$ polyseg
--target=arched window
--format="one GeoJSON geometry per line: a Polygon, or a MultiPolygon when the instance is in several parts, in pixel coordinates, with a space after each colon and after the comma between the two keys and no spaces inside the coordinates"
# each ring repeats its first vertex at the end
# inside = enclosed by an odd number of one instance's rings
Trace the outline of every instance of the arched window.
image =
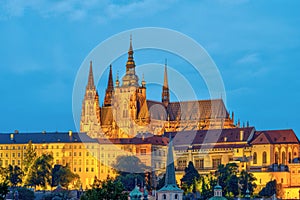
{"type": "Polygon", "coordinates": [[[166,194],[163,194],[163,199],[166,199],[166,194]]]}
{"type": "Polygon", "coordinates": [[[264,151],[262,155],[262,163],[265,164],[267,163],[267,153],[264,151]]]}
{"type": "Polygon", "coordinates": [[[178,199],[178,194],[175,194],[175,199],[178,199]]]}
{"type": "Polygon", "coordinates": [[[278,164],[279,162],[279,156],[278,152],[275,152],[275,163],[278,164]]]}
{"type": "Polygon", "coordinates": [[[253,164],[257,164],[257,153],[255,151],[253,154],[253,164]]]}
{"type": "Polygon", "coordinates": [[[286,155],[284,151],[282,153],[282,162],[280,163],[285,164],[286,160],[286,155]]]}
{"type": "Polygon", "coordinates": [[[292,161],[292,153],[290,151],[288,154],[288,162],[291,163],[292,161]]]}

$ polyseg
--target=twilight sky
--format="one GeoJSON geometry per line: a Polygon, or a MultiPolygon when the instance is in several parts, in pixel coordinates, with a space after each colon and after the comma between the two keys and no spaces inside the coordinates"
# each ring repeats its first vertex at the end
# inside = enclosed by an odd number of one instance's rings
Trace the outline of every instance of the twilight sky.
{"type": "MultiPolygon", "coordinates": [[[[17,129],[21,132],[45,131],[62,131],[75,130],[72,112],[72,92],[76,74],[87,55],[100,43],[113,35],[130,29],[146,27],[160,27],[176,30],[192,38],[204,47],[217,66],[223,79],[226,91],[228,110],[235,112],[235,117],[243,122],[248,121],[259,130],[292,128],[300,137],[300,107],[300,81],[298,77],[300,73],[300,1],[294,0],[282,1],[214,0],[189,1],[171,0],[162,1],[158,0],[131,1],[123,0],[92,0],[88,1],[74,0],[53,1],[49,0],[3,0],[0,4],[0,87],[1,98],[0,111],[0,132],[11,132],[17,129]]],[[[168,57],[168,62],[175,66],[185,64],[179,60],[157,52],[135,52],[137,65],[147,62],[164,62],[165,57],[168,57]],[[150,60],[154,56],[159,60],[150,60]]],[[[120,71],[125,68],[126,56],[122,56],[115,64],[120,71]]],[[[160,100],[160,89],[157,93],[148,91],[148,99],[160,100]]],[[[102,82],[106,85],[106,80],[99,81],[99,94],[102,102],[104,92],[102,82]]],[[[196,96],[200,99],[207,99],[207,92],[199,92],[196,96]]],[[[186,68],[182,68],[182,73],[188,77],[191,72],[186,68]]]]}

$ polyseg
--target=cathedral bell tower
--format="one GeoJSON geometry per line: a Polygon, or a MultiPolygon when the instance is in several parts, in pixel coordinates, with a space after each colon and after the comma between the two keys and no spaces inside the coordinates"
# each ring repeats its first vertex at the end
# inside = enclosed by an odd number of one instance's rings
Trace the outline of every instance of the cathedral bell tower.
{"type": "Polygon", "coordinates": [[[80,126],[80,132],[86,132],[89,136],[94,138],[99,136],[100,130],[101,132],[100,119],[100,115],[99,98],[94,82],[93,72],[92,61],[90,61],[90,65],[88,78],[88,82],[86,88],[84,99],[82,104],[82,108],[80,126]]]}
{"type": "Polygon", "coordinates": [[[126,72],[122,79],[121,85],[117,77],[116,87],[114,88],[113,105],[113,115],[115,118],[120,131],[119,135],[123,135],[125,137],[131,137],[135,135],[140,130],[139,126],[145,122],[146,117],[148,117],[148,109],[146,103],[146,83],[143,79],[141,87],[140,85],[138,76],[136,75],[135,68],[136,67],[133,55],[134,53],[132,45],[132,38],[130,35],[130,41],[128,53],[128,58],[126,64],[126,72]]]}

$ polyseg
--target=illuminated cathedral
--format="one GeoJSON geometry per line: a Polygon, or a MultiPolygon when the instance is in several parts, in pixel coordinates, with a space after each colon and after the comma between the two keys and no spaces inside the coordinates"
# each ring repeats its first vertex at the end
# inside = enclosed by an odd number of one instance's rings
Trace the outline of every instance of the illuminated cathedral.
{"type": "Polygon", "coordinates": [[[129,138],[133,137],[138,133],[150,132],[156,135],[161,135],[166,132],[198,130],[236,128],[234,121],[234,114],[230,115],[227,110],[222,99],[217,99],[189,101],[171,102],[170,97],[167,69],[167,65],[165,65],[163,78],[164,77],[161,96],[161,101],[148,100],[146,94],[147,93],[146,82],[143,77],[141,82],[135,71],[136,66],[133,55],[134,53],[131,38],[128,53],[128,58],[126,64],[126,72],[121,81],[117,77],[114,83],[113,78],[112,66],[110,66],[107,87],[105,92],[104,101],[100,107],[99,96],[94,83],[92,60],[90,63],[88,81],[82,105],[82,111],[80,125],[80,131],[85,132],[90,136],[94,138],[108,137],[109,138],[129,138]]]}

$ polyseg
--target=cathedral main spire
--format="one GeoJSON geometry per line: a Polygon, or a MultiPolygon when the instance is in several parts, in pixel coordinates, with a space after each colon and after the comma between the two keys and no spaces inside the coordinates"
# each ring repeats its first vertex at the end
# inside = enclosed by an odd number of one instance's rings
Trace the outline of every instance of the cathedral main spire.
{"type": "Polygon", "coordinates": [[[128,52],[128,59],[126,65],[126,72],[131,70],[135,70],[135,64],[133,56],[134,52],[133,53],[132,40],[132,35],[130,35],[130,46],[128,52]]]}
{"type": "Polygon", "coordinates": [[[167,61],[165,62],[164,75],[164,83],[162,89],[162,102],[165,106],[166,107],[167,107],[170,101],[169,92],[168,82],[167,67],[167,61]]]}
{"type": "Polygon", "coordinates": [[[89,72],[88,80],[87,89],[95,89],[94,81],[93,70],[92,65],[92,61],[90,61],[90,65],[89,72]]]}
{"type": "Polygon", "coordinates": [[[122,82],[122,86],[132,86],[139,87],[139,83],[138,82],[139,78],[138,77],[135,73],[135,62],[133,56],[134,51],[133,53],[132,41],[132,37],[130,34],[130,44],[128,52],[128,59],[126,63],[126,73],[124,77],[123,75],[122,82]]]}
{"type": "Polygon", "coordinates": [[[113,82],[112,69],[112,65],[110,65],[109,75],[108,82],[107,86],[106,93],[104,101],[104,106],[111,106],[112,102],[112,98],[114,89],[113,82]]]}

